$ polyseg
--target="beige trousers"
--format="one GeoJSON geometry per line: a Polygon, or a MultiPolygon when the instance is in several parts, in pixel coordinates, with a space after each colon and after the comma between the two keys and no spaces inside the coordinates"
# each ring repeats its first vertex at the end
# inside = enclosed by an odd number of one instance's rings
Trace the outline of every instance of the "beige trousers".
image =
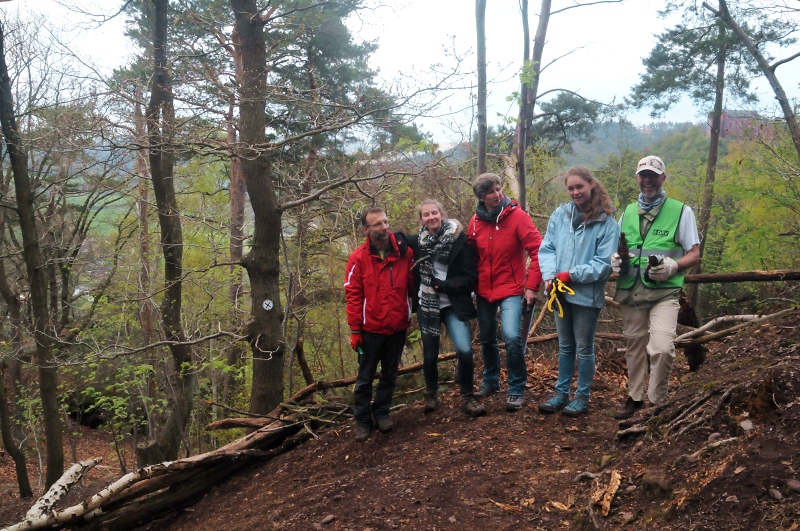
{"type": "Polygon", "coordinates": [[[657,405],[666,399],[669,389],[669,381],[675,357],[674,340],[676,336],[677,319],[679,308],[678,299],[666,299],[649,308],[638,309],[630,306],[622,305],[623,332],[627,342],[626,360],[627,360],[629,395],[633,400],[640,401],[644,399],[645,387],[648,369],[648,355],[650,362],[650,375],[647,396],[651,403],[657,405]]]}

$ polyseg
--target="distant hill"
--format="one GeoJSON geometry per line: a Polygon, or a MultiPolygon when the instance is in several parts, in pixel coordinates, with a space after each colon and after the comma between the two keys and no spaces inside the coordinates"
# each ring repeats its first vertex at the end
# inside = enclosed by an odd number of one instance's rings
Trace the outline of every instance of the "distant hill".
{"type": "Polygon", "coordinates": [[[565,161],[565,168],[580,164],[592,167],[603,164],[610,155],[618,155],[627,150],[643,153],[646,149],[678,133],[685,133],[692,128],[701,125],[688,122],[677,123],[671,122],[655,122],[640,127],[624,121],[616,121],[597,124],[590,142],[579,140],[573,142],[571,152],[562,152],[562,157],[565,161]]]}

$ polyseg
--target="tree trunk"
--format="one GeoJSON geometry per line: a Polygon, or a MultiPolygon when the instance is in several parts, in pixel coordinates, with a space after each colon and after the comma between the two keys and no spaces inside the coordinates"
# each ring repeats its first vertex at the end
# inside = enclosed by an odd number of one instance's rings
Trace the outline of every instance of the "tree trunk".
{"type": "Polygon", "coordinates": [[[266,146],[266,46],[263,26],[255,0],[230,0],[240,38],[243,70],[243,78],[240,85],[240,143],[236,153],[241,159],[244,178],[254,213],[253,248],[243,260],[250,282],[252,307],[246,331],[253,353],[253,378],[251,392],[250,413],[266,414],[282,402],[284,389],[284,359],[285,345],[282,330],[283,311],[281,307],[279,277],[280,271],[279,258],[281,229],[281,208],[273,185],[269,157],[259,146],[266,146]]]}
{"type": "Polygon", "coordinates": [[[20,230],[24,245],[23,253],[30,290],[30,304],[32,308],[32,322],[36,347],[36,360],[39,370],[39,381],[42,406],[42,419],[45,431],[47,460],[46,483],[48,487],[60,478],[63,472],[63,451],[61,419],[57,396],[57,366],[53,356],[53,338],[48,335],[48,306],[46,269],[42,261],[34,209],[34,197],[28,173],[28,157],[22,145],[16,121],[12,96],[11,84],[5,59],[4,28],[0,28],[0,119],[14,179],[20,230]]]}
{"type": "Polygon", "coordinates": [[[523,30],[525,41],[523,53],[523,69],[519,120],[512,150],[512,154],[517,160],[519,195],[518,200],[523,209],[527,210],[527,172],[525,154],[530,141],[535,103],[537,96],[542,56],[548,27],[551,8],[551,0],[542,0],[539,15],[539,20],[534,38],[533,57],[530,57],[528,18],[528,4],[527,0],[522,1],[523,30]]]}
{"type": "MultiPolygon", "coordinates": [[[[0,364],[7,366],[6,389],[11,389],[11,397],[14,407],[11,414],[16,416],[18,412],[16,407],[21,397],[21,384],[22,380],[21,363],[20,357],[23,349],[22,330],[23,325],[20,294],[11,287],[6,274],[4,253],[0,251],[0,294],[7,307],[9,318],[7,322],[11,330],[10,335],[13,354],[0,358],[0,364]]],[[[5,231],[6,210],[0,208],[0,244],[2,244],[5,231]]]]}
{"type": "Polygon", "coordinates": [[[477,57],[478,85],[477,105],[478,149],[477,174],[480,175],[486,172],[487,128],[487,110],[486,106],[487,92],[486,58],[485,20],[486,4],[486,0],[476,0],[477,57]]]}
{"type": "MultiPolygon", "coordinates": [[[[726,50],[725,45],[721,44],[717,57],[717,69],[715,87],[715,99],[710,134],[710,141],[705,183],[702,203],[698,218],[699,231],[701,236],[700,251],[701,259],[704,255],[704,251],[707,240],[711,214],[715,192],[714,187],[721,129],[721,119],[724,97],[726,50]]],[[[696,285],[692,285],[687,288],[687,296],[689,303],[696,311],[700,319],[701,310],[699,294],[699,290],[696,285]]],[[[702,272],[702,261],[692,268],[691,273],[698,274],[702,272]]],[[[724,28],[720,27],[720,43],[724,38],[724,28]]]]}
{"type": "Polygon", "coordinates": [[[532,78],[529,96],[528,116],[526,117],[527,123],[528,136],[530,137],[530,131],[532,127],[533,112],[538,93],[538,86],[542,67],[541,62],[548,28],[551,9],[551,0],[542,0],[540,8],[538,25],[534,40],[532,63],[532,78]]]}
{"type": "Polygon", "coordinates": [[[14,461],[20,495],[21,498],[27,498],[33,496],[28,477],[25,456],[16,443],[13,438],[5,384],[5,368],[3,362],[0,360],[0,433],[2,436],[3,445],[14,461]]]}
{"type": "MultiPolygon", "coordinates": [[[[230,210],[231,214],[230,233],[230,252],[231,262],[241,262],[243,257],[245,194],[245,186],[240,158],[234,155],[230,159],[230,210]]],[[[240,373],[244,351],[240,342],[232,344],[226,355],[227,366],[231,369],[225,375],[223,397],[223,403],[227,404],[232,396],[239,391],[243,383],[240,373]]],[[[229,299],[233,310],[232,315],[234,320],[238,322],[238,314],[237,309],[242,290],[241,272],[238,265],[231,265],[231,283],[229,287],[229,299]]],[[[228,145],[235,146],[239,140],[233,120],[233,101],[229,113],[227,137],[228,145]]]]}
{"type": "MultiPolygon", "coordinates": [[[[230,233],[230,250],[231,262],[241,262],[243,257],[245,197],[245,184],[242,169],[242,160],[234,153],[230,158],[230,210],[231,214],[230,233]]],[[[227,364],[230,370],[224,376],[223,403],[228,404],[232,396],[236,394],[242,389],[243,383],[241,372],[244,349],[240,342],[232,344],[226,355],[227,364]]],[[[233,311],[232,315],[237,326],[239,323],[238,303],[241,295],[243,285],[240,270],[234,264],[231,268],[232,279],[229,288],[229,297],[233,311]]],[[[237,123],[235,121],[235,98],[231,95],[227,120],[227,145],[233,149],[238,143],[237,123]]],[[[236,79],[241,82],[243,75],[243,69],[239,34],[238,30],[234,24],[231,41],[235,44],[230,49],[233,57],[236,79]]]]}
{"type": "MultiPolygon", "coordinates": [[[[138,284],[140,304],[139,312],[144,344],[148,345],[153,343],[154,337],[154,319],[155,309],[151,298],[150,279],[150,254],[149,213],[148,154],[146,147],[141,147],[137,152],[138,196],[139,242],[139,265],[138,284]]],[[[152,410],[152,405],[155,399],[155,380],[154,376],[156,363],[152,350],[147,350],[144,354],[145,362],[153,368],[153,374],[148,374],[145,393],[148,400],[147,405],[148,437],[156,437],[156,420],[152,410]]],[[[147,135],[146,122],[142,109],[142,89],[137,85],[134,94],[134,121],[137,140],[142,146],[146,145],[147,135]]]]}
{"type": "MultiPolygon", "coordinates": [[[[161,230],[161,243],[164,260],[165,289],[162,307],[162,321],[167,341],[186,342],[181,322],[182,284],[182,229],[173,180],[174,155],[172,146],[174,121],[173,97],[167,63],[167,0],[153,0],[154,13],[153,44],[154,71],[151,86],[151,95],[147,110],[147,122],[149,141],[149,161],[161,230]]],[[[137,449],[137,457],[140,465],[176,459],[183,434],[191,412],[195,381],[194,372],[191,368],[192,354],[190,347],[183,344],[171,344],[170,348],[173,364],[170,385],[172,395],[168,406],[169,416],[157,439],[137,449]]]]}
{"type": "Polygon", "coordinates": [[[800,160],[800,125],[794,112],[792,106],[775,74],[775,69],[763,55],[749,36],[730,15],[726,0],[720,0],[718,12],[706,3],[702,4],[720,18],[734,33],[755,59],[761,71],[765,76],[770,84],[784,114],[795,149],[800,160]]]}
{"type": "Polygon", "coordinates": [[[521,12],[523,28],[523,56],[522,81],[520,95],[520,107],[519,118],[516,128],[515,142],[512,148],[512,156],[516,157],[517,161],[519,193],[517,199],[522,210],[527,210],[526,163],[525,157],[528,140],[528,124],[527,119],[530,102],[530,84],[525,73],[530,60],[530,42],[528,12],[528,0],[521,0],[521,12]]]}

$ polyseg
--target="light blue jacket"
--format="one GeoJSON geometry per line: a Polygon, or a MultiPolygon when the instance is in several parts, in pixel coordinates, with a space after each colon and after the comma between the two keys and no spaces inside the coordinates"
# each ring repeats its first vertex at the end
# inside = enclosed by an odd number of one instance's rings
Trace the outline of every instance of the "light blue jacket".
{"type": "Polygon", "coordinates": [[[613,216],[603,213],[597,218],[573,228],[572,224],[573,214],[579,214],[573,202],[560,205],[551,216],[548,223],[546,234],[539,250],[539,263],[544,281],[553,280],[558,272],[568,271],[571,279],[569,286],[575,291],[575,295],[565,295],[567,301],[577,305],[600,308],[605,305],[604,295],[606,282],[612,271],[610,257],[617,249],[620,231],[619,226],[613,216]]]}

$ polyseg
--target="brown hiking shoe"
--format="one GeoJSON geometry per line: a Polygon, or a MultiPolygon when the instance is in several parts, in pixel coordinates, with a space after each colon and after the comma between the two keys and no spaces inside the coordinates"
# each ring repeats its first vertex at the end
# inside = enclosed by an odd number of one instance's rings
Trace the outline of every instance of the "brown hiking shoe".
{"type": "Polygon", "coordinates": [[[426,393],[424,407],[424,414],[428,414],[435,411],[439,408],[440,404],[440,400],[439,400],[436,392],[430,392],[426,393]]]}
{"type": "Polygon", "coordinates": [[[644,401],[635,401],[629,396],[623,408],[619,410],[614,413],[614,418],[620,420],[627,419],[634,415],[637,410],[641,409],[644,405],[644,401]]]}
{"type": "Polygon", "coordinates": [[[472,394],[462,396],[462,406],[461,408],[464,413],[471,417],[479,417],[485,415],[486,411],[485,407],[478,402],[472,394]]]}

